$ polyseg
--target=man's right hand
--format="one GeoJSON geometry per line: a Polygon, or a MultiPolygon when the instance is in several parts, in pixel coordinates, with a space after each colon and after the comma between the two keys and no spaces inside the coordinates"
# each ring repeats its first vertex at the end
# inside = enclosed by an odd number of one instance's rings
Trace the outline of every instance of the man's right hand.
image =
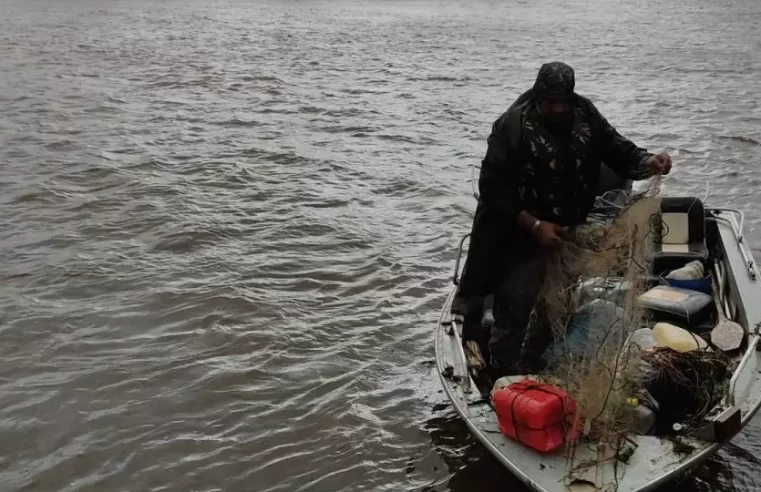
{"type": "Polygon", "coordinates": [[[537,240],[541,246],[555,249],[561,245],[568,230],[569,229],[550,222],[542,221],[534,233],[537,240]]]}

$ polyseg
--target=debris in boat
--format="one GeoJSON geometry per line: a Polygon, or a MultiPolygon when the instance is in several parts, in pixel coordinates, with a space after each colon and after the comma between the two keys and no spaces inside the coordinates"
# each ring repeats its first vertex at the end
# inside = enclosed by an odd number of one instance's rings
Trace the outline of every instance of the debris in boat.
{"type": "Polygon", "coordinates": [[[631,458],[636,450],[635,446],[629,444],[625,444],[619,451],[617,455],[617,459],[625,464],[628,463],[631,458]]]}
{"type": "Polygon", "coordinates": [[[697,449],[693,445],[686,443],[682,437],[674,436],[670,438],[672,444],[674,453],[679,456],[686,456],[691,454],[697,449]]]}
{"type": "Polygon", "coordinates": [[[689,434],[690,436],[699,440],[708,442],[712,442],[716,440],[716,435],[714,425],[714,423],[709,421],[709,422],[701,426],[695,426],[691,428],[689,434]]]}
{"type": "Polygon", "coordinates": [[[442,372],[442,375],[446,378],[456,383],[460,383],[462,381],[462,377],[454,374],[454,367],[448,364],[442,372]]]}
{"type": "Polygon", "coordinates": [[[489,394],[493,386],[493,380],[494,374],[487,368],[487,364],[480,347],[479,343],[475,340],[467,340],[464,345],[464,351],[466,359],[466,363],[468,371],[476,387],[483,398],[488,399],[489,394]]]}
{"type": "Polygon", "coordinates": [[[446,320],[441,322],[441,326],[445,327],[445,333],[449,336],[453,336],[454,334],[454,326],[452,320],[446,320]]]}
{"type": "Polygon", "coordinates": [[[483,357],[479,346],[477,342],[473,340],[468,340],[465,344],[465,351],[468,369],[472,371],[474,370],[479,371],[485,369],[487,365],[483,357]]]}
{"type": "Polygon", "coordinates": [[[669,435],[675,432],[673,427],[675,423],[688,426],[700,423],[724,397],[728,389],[727,379],[731,373],[730,361],[723,353],[698,350],[679,352],[667,347],[660,347],[642,355],[642,359],[648,369],[641,376],[647,390],[658,403],[656,431],[658,435],[669,435]]]}

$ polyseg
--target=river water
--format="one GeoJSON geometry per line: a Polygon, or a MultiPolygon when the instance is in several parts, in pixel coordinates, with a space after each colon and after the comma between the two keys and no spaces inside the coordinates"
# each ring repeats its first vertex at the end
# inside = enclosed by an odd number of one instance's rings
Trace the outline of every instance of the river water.
{"type": "MultiPolygon", "coordinates": [[[[456,237],[468,231],[475,204],[470,194],[469,166],[482,158],[491,123],[532,81],[541,62],[560,59],[576,67],[578,91],[589,96],[620,131],[651,150],[669,150],[676,164],[665,190],[708,197],[708,203],[746,210],[748,238],[761,246],[761,213],[756,195],[761,184],[761,36],[761,4],[754,0],[568,0],[479,2],[425,1],[189,1],[0,0],[0,491],[477,491],[524,490],[468,433],[440,392],[431,343],[437,313],[447,293],[456,237]]],[[[759,490],[760,420],[680,486],[680,490],[759,490]]]]}

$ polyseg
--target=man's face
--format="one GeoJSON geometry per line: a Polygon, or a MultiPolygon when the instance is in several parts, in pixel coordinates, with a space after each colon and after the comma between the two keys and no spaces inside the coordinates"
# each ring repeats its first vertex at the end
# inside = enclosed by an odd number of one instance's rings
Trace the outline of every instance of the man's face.
{"type": "Polygon", "coordinates": [[[560,123],[569,121],[572,116],[571,107],[567,99],[555,96],[549,96],[542,99],[539,105],[540,110],[544,118],[550,123],[560,123]]]}

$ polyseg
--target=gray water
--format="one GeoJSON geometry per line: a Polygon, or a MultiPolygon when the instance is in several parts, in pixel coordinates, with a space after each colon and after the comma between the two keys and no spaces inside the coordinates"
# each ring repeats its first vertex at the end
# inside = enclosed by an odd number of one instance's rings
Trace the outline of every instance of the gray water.
{"type": "MultiPolygon", "coordinates": [[[[491,123],[533,79],[540,62],[561,59],[576,67],[578,91],[590,97],[620,131],[648,149],[670,151],[676,164],[665,191],[709,197],[709,204],[746,210],[748,239],[761,246],[759,193],[761,149],[761,4],[754,0],[568,0],[479,2],[421,1],[190,1],[0,0],[0,491],[475,491],[524,490],[468,433],[441,392],[433,362],[432,333],[454,259],[455,237],[468,232],[475,203],[470,195],[469,166],[482,158],[491,123]]],[[[758,419],[716,457],[680,485],[681,490],[758,490],[761,431],[758,419]]]]}

